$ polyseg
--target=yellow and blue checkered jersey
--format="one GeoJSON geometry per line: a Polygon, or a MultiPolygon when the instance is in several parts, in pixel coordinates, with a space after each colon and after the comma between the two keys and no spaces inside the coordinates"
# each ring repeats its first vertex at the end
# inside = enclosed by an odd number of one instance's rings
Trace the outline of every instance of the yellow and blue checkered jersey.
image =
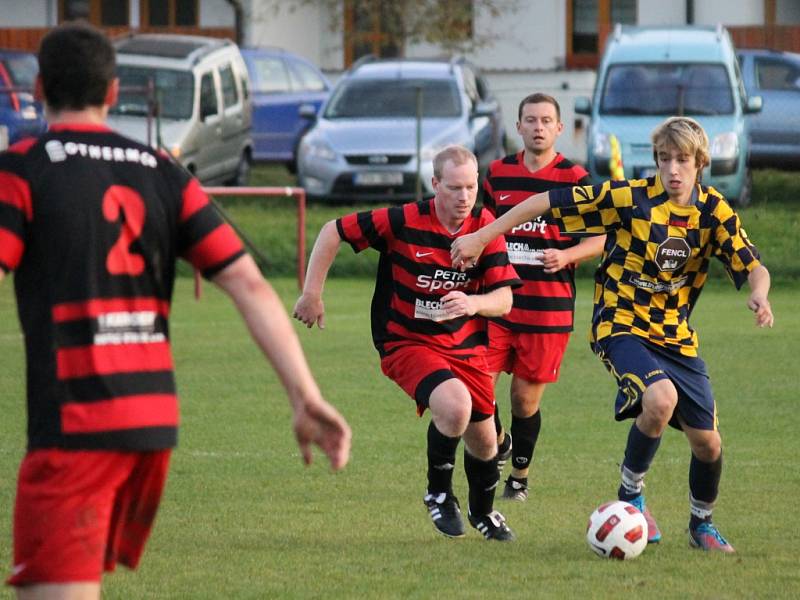
{"type": "Polygon", "coordinates": [[[608,234],[603,257],[595,275],[594,305],[590,341],[594,342],[610,336],[633,334],[683,356],[697,356],[698,337],[689,324],[689,318],[705,283],[711,256],[721,260],[738,290],[744,283],[749,273],[761,264],[758,251],[749,241],[738,216],[723,197],[713,188],[696,184],[690,204],[683,206],[670,200],[657,174],[649,179],[606,182],[602,184],[553,190],[549,192],[552,219],[566,233],[608,234]]]}

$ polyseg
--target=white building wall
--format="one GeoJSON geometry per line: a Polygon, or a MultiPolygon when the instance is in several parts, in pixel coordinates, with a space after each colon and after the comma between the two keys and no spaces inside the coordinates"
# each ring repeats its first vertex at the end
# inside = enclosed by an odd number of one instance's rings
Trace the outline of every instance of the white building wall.
{"type": "Polygon", "coordinates": [[[199,14],[198,19],[200,27],[235,27],[235,16],[232,6],[225,0],[200,0],[199,5],[199,14]]]}
{"type": "Polygon", "coordinates": [[[764,0],[737,0],[733,3],[729,0],[695,0],[694,4],[695,24],[702,25],[715,25],[720,23],[726,26],[748,26],[764,24],[764,0]]]}
{"type": "MultiPolygon", "coordinates": [[[[536,0],[535,10],[529,9],[529,3],[522,0],[514,11],[510,9],[497,17],[493,17],[485,11],[477,11],[474,21],[474,30],[478,36],[493,38],[494,42],[466,56],[482,69],[501,70],[548,70],[563,68],[566,49],[566,9],[563,0],[536,0]]],[[[406,55],[410,57],[426,57],[443,55],[438,47],[427,44],[420,44],[406,48],[406,55]]]]}
{"type": "MultiPolygon", "coordinates": [[[[244,42],[245,46],[268,46],[279,47],[302,56],[326,69],[342,69],[342,59],[326,62],[326,53],[323,49],[323,32],[327,33],[327,23],[323,16],[323,9],[315,6],[297,6],[293,10],[283,6],[257,0],[245,1],[245,21],[244,42]]],[[[338,54],[342,54],[341,48],[338,54]]]]}
{"type": "Polygon", "coordinates": [[[57,19],[57,0],[30,0],[24,3],[17,0],[0,0],[0,27],[4,28],[27,27],[41,27],[54,25],[57,19]]]}
{"type": "Polygon", "coordinates": [[[686,24],[686,7],[685,0],[666,2],[663,0],[639,0],[637,4],[637,20],[639,25],[682,25],[686,24]]]}

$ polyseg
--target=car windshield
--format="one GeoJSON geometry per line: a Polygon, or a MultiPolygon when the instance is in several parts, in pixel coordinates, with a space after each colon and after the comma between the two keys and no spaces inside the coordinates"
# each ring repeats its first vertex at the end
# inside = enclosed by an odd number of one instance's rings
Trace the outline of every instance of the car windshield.
{"type": "Polygon", "coordinates": [[[457,87],[453,81],[440,79],[354,79],[345,82],[338,87],[327,107],[325,117],[330,119],[345,118],[390,118],[415,117],[417,112],[417,90],[421,90],[422,98],[422,115],[429,118],[456,117],[462,113],[457,87]]]}
{"type": "Polygon", "coordinates": [[[725,67],[720,64],[625,64],[611,67],[608,72],[600,104],[600,113],[606,115],[713,115],[732,114],[734,110],[731,83],[725,67]]]}
{"type": "Polygon", "coordinates": [[[161,103],[160,112],[163,119],[186,119],[192,116],[194,101],[194,79],[191,72],[123,65],[118,65],[117,72],[120,82],[120,90],[118,102],[111,110],[114,114],[145,116],[148,112],[148,83],[151,79],[157,96],[161,103]]]}

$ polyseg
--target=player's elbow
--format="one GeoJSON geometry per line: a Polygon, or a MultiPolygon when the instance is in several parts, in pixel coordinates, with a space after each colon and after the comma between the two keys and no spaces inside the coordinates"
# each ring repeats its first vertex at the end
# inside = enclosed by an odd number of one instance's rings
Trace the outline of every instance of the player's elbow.
{"type": "Polygon", "coordinates": [[[498,311],[496,316],[505,316],[512,310],[513,304],[513,295],[511,287],[506,286],[497,290],[498,294],[498,305],[497,309],[498,311]]]}

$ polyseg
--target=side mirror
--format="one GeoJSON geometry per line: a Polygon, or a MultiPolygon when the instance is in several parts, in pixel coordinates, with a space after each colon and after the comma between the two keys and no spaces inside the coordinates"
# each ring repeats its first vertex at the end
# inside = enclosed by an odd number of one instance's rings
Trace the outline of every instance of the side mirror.
{"type": "Polygon", "coordinates": [[[763,98],[760,96],[753,96],[748,98],[745,108],[745,113],[757,113],[761,111],[763,107],[763,98]]]}
{"type": "Polygon", "coordinates": [[[317,109],[314,105],[309,103],[305,103],[300,105],[298,109],[298,115],[302,118],[311,121],[315,121],[317,117],[317,109]]]}
{"type": "Polygon", "coordinates": [[[574,111],[576,114],[587,115],[591,115],[591,102],[590,98],[584,96],[580,96],[575,99],[574,107],[574,111]]]}

